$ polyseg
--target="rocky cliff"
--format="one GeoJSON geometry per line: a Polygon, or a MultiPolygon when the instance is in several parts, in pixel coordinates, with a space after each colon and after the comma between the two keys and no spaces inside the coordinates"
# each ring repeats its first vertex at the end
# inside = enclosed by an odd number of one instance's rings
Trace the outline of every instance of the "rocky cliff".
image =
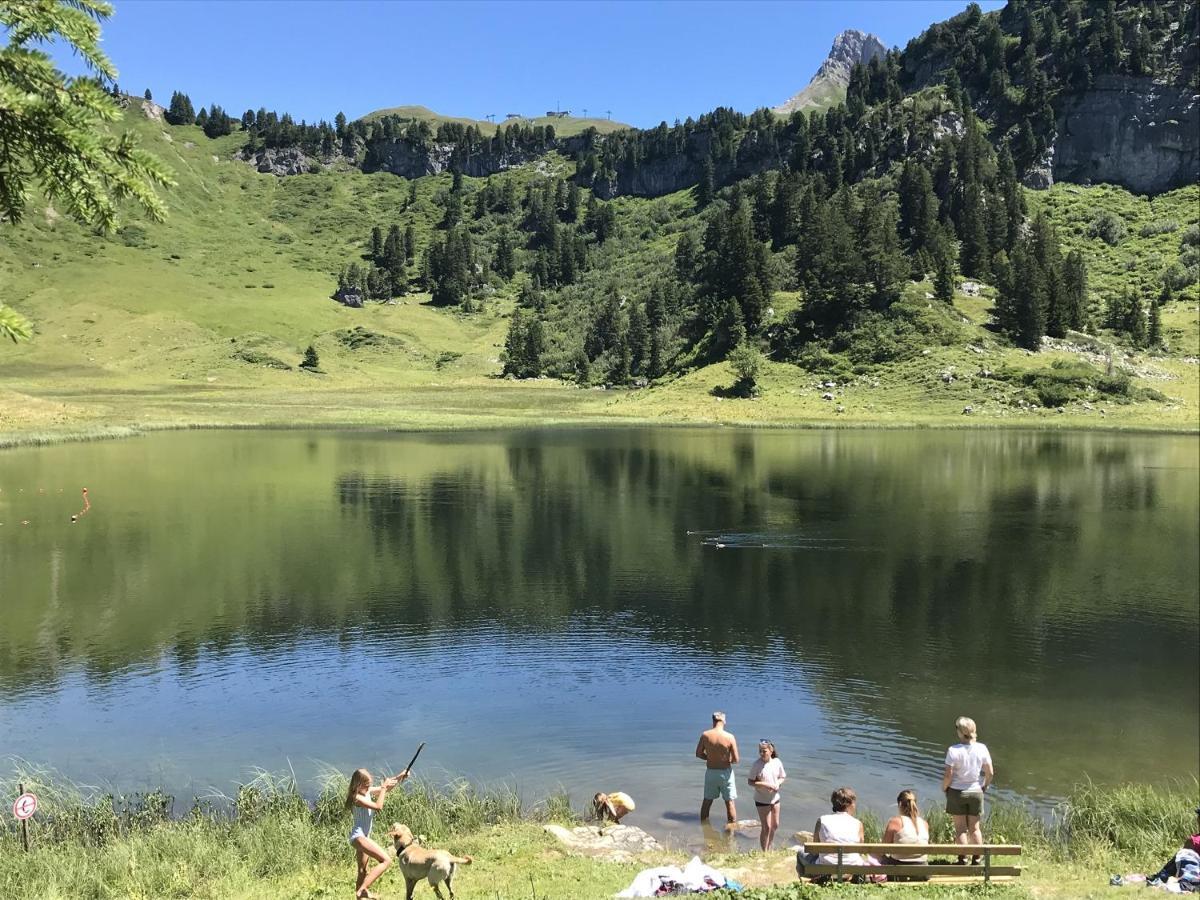
{"type": "MultiPolygon", "coordinates": [[[[684,153],[643,161],[636,165],[623,165],[611,176],[580,181],[604,200],[627,195],[649,197],[661,196],[696,185],[701,180],[705,160],[709,158],[712,135],[706,131],[698,131],[689,135],[684,153]]],[[[714,161],[714,181],[719,186],[783,165],[786,156],[770,132],[750,131],[743,136],[733,159],[718,159],[714,161]]]]}
{"type": "Polygon", "coordinates": [[[513,149],[498,154],[484,153],[457,156],[454,144],[422,144],[400,139],[372,144],[363,163],[363,170],[367,172],[383,171],[409,178],[440,174],[457,166],[465,176],[484,177],[524,164],[545,154],[513,149]]]}
{"type": "Polygon", "coordinates": [[[817,108],[840,102],[844,97],[853,66],[860,63],[866,66],[872,59],[886,55],[886,48],[876,36],[853,29],[841,32],[835,39],[829,54],[807,86],[788,100],[773,109],[777,114],[786,115],[798,110],[817,108]]]}
{"type": "Polygon", "coordinates": [[[1104,182],[1118,184],[1138,193],[1155,194],[1200,181],[1200,95],[1185,87],[1157,83],[1150,79],[1116,75],[1100,77],[1090,90],[1060,100],[1051,171],[1055,180],[1083,183],[1104,182]]]}

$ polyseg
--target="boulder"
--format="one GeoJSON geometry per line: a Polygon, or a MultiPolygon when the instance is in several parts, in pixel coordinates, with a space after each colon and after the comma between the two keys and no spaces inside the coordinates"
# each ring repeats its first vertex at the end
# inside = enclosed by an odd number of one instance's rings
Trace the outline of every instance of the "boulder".
{"type": "Polygon", "coordinates": [[[605,827],[589,826],[578,826],[570,828],[555,824],[547,824],[545,830],[563,844],[573,854],[598,858],[614,862],[629,862],[646,853],[662,850],[662,845],[652,836],[636,826],[622,825],[610,825],[605,827]]]}

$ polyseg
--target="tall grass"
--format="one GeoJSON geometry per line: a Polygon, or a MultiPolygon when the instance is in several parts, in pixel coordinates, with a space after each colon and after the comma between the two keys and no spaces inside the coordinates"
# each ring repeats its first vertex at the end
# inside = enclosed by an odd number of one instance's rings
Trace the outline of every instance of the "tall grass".
{"type": "MultiPolygon", "coordinates": [[[[98,787],[75,784],[42,769],[23,765],[0,779],[0,795],[14,797],[18,781],[38,794],[42,807],[31,825],[32,853],[21,852],[19,831],[10,817],[0,819],[0,898],[120,898],[135,897],[325,896],[329,886],[348,881],[351,859],[346,843],[350,817],[344,805],[348,781],[342,773],[328,772],[315,797],[305,797],[292,775],[261,772],[231,795],[215,794],[181,805],[162,791],[122,796],[98,787]]],[[[1194,780],[1165,787],[1078,785],[1066,802],[1045,817],[1033,805],[1001,799],[990,804],[983,831],[988,842],[1021,843],[1027,859],[1040,861],[1042,868],[1069,861],[1087,871],[1155,871],[1192,829],[1200,783],[1194,780]]],[[[539,877],[550,883],[569,862],[538,849],[529,822],[575,820],[569,797],[561,791],[532,806],[525,806],[512,788],[485,790],[460,780],[444,785],[410,783],[390,794],[375,821],[381,833],[393,822],[403,822],[432,845],[462,845],[493,867],[493,877],[518,878],[503,867],[516,846],[539,858],[539,877]]],[[[751,892],[749,898],[788,900],[821,896],[800,885],[751,892]]],[[[952,841],[952,826],[943,811],[931,809],[927,813],[934,842],[952,841]]],[[[921,887],[919,896],[974,897],[975,889],[921,887]]],[[[878,840],[881,819],[870,810],[860,811],[869,840],[878,840]]],[[[588,876],[620,881],[627,875],[593,861],[588,876]]],[[[1022,889],[1005,889],[987,896],[1026,896],[1022,889]]],[[[849,897],[861,890],[845,887],[849,897]]]]}
{"type": "Polygon", "coordinates": [[[1106,787],[1087,781],[1077,786],[1063,808],[1058,831],[1061,843],[1069,847],[1074,855],[1095,852],[1116,853],[1155,869],[1161,864],[1164,855],[1178,847],[1183,837],[1195,831],[1196,819],[1195,811],[1200,801],[1200,781],[1194,778],[1189,782],[1166,787],[1137,784],[1106,787]]]}

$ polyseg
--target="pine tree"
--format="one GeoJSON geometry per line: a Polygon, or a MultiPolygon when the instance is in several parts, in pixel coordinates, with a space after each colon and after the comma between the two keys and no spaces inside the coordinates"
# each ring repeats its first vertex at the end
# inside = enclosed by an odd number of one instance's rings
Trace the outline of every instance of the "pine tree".
{"type": "Polygon", "coordinates": [[[1162,337],[1161,314],[1158,302],[1152,301],[1150,307],[1148,332],[1146,338],[1146,344],[1150,347],[1158,347],[1162,346],[1162,337]]]}
{"type": "Polygon", "coordinates": [[[304,369],[315,370],[319,369],[319,356],[314,346],[310,344],[305,351],[303,359],[300,365],[304,369]]]}
{"type": "Polygon", "coordinates": [[[711,203],[715,195],[715,167],[711,155],[704,159],[700,178],[695,190],[696,209],[702,209],[711,203]]]}
{"type": "Polygon", "coordinates": [[[578,221],[581,199],[581,190],[577,182],[571,181],[568,189],[566,203],[564,213],[564,218],[566,222],[573,223],[578,221]]]}
{"type": "Polygon", "coordinates": [[[898,298],[908,267],[901,251],[897,230],[898,216],[895,204],[889,201],[883,200],[876,202],[868,201],[863,206],[859,237],[859,255],[863,262],[863,275],[872,287],[872,302],[878,308],[885,308],[898,298]]]}
{"type": "Polygon", "coordinates": [[[340,140],[344,139],[346,132],[347,120],[345,114],[339,110],[335,117],[334,123],[336,136],[340,140]]]}
{"type": "Polygon", "coordinates": [[[676,276],[682,283],[688,283],[695,279],[699,261],[699,249],[690,232],[684,231],[680,236],[677,242],[674,257],[674,263],[676,276]]]}
{"type": "Polygon", "coordinates": [[[936,254],[935,267],[934,294],[936,299],[948,304],[952,304],[955,292],[954,263],[952,255],[947,248],[936,254]]]}
{"type": "Polygon", "coordinates": [[[152,102],[153,99],[151,90],[147,87],[144,92],[144,100],[152,102]]]}
{"type": "Polygon", "coordinates": [[[508,226],[504,226],[498,231],[496,250],[493,262],[493,267],[499,276],[506,281],[512,280],[516,273],[516,265],[515,248],[512,234],[508,226]]]}
{"type": "Polygon", "coordinates": [[[383,234],[381,227],[377,225],[372,228],[370,246],[370,255],[372,259],[378,263],[382,262],[384,249],[383,234]]]}
{"type": "Polygon", "coordinates": [[[1087,273],[1082,254],[1077,249],[1067,255],[1064,263],[1062,280],[1063,304],[1067,326],[1074,330],[1085,330],[1088,325],[1087,292],[1087,273]]]}
{"type": "Polygon", "coordinates": [[[403,242],[405,259],[409,265],[416,259],[416,246],[415,231],[414,226],[410,224],[405,227],[403,242]]]}
{"type": "Polygon", "coordinates": [[[1147,331],[1146,317],[1141,299],[1132,288],[1127,291],[1125,302],[1125,311],[1122,329],[1128,333],[1131,343],[1136,347],[1146,347],[1147,331]]]}
{"type": "Polygon", "coordinates": [[[513,311],[505,342],[503,374],[521,378],[525,365],[526,331],[524,315],[519,307],[513,311]]]}
{"type": "Polygon", "coordinates": [[[631,355],[630,370],[632,374],[641,374],[645,371],[649,353],[649,328],[648,317],[642,305],[638,304],[633,304],[629,314],[628,339],[631,355]]]}
{"type": "Polygon", "coordinates": [[[981,279],[988,277],[991,254],[988,241],[981,191],[974,183],[964,186],[960,260],[964,274],[981,279]]]}
{"type": "Polygon", "coordinates": [[[196,115],[191,102],[187,95],[175,90],[172,95],[171,102],[163,116],[170,125],[185,125],[194,123],[196,115]]]}

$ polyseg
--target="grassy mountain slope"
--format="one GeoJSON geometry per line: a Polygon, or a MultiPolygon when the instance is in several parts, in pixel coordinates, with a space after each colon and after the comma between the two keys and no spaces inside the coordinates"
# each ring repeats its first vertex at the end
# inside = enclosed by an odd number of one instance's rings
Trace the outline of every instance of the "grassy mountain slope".
{"type": "MultiPolygon", "coordinates": [[[[134,107],[125,121],[171,167],[180,185],[166,196],[171,216],[161,227],[132,219],[115,237],[98,238],[43,205],[18,228],[6,226],[0,246],[0,292],[37,326],[28,344],[0,346],[0,432],[72,431],[133,425],[323,423],[429,427],[598,420],[784,423],[1081,424],[1195,429],[1198,420],[1196,363],[1197,325],[1195,290],[1168,306],[1163,322],[1175,356],[1134,355],[1128,360],[1138,384],[1159,391],[1165,402],[1124,404],[1070,404],[1063,413],[1018,406],[1019,386],[975,377],[978,369],[1045,367],[1062,350],[1031,356],[1000,341],[987,329],[987,299],[959,295],[953,310],[927,301],[928,284],[912,284],[905,293],[914,317],[954,336],[904,363],[838,378],[834,389],[792,364],[767,363],[761,400],[731,400],[719,395],[734,379],[726,363],[697,367],[648,390],[597,391],[546,379],[517,382],[500,379],[500,356],[516,287],[506,287],[471,315],[430,306],[420,294],[354,311],[330,301],[336,269],[363,252],[372,225],[395,220],[413,224],[420,247],[428,242],[440,210],[435,197],[449,187],[449,176],[422,178],[408,213],[395,215],[410,183],[389,175],[342,171],[277,179],[230,159],[242,139],[236,135],[209,141],[195,126],[172,127],[148,120],[134,107]],[[316,345],[325,375],[296,369],[307,344],[316,345]]],[[[1047,194],[1031,195],[1091,257],[1097,285],[1150,274],[1196,216],[1200,189],[1190,188],[1147,201],[1116,188],[1059,186],[1047,194]],[[1087,236],[1087,223],[1099,205],[1119,211],[1130,235],[1116,247],[1087,236]],[[1177,230],[1142,238],[1143,227],[1168,217],[1179,221],[1177,230]]],[[[689,191],[654,200],[614,200],[620,238],[596,250],[588,279],[619,285],[638,281],[667,266],[678,234],[695,220],[689,191]]],[[[569,163],[551,157],[506,174],[523,185],[569,163]]],[[[796,295],[779,291],[773,301],[777,316],[796,304],[796,295]]]]}
{"type": "Polygon", "coordinates": [[[630,128],[627,124],[605,118],[568,116],[562,117],[534,116],[522,116],[509,119],[498,116],[496,122],[460,117],[446,116],[419,105],[408,105],[377,110],[360,117],[365,121],[373,121],[388,116],[428,122],[435,127],[442,122],[450,122],[468,126],[476,126],[486,136],[493,135],[498,126],[517,124],[536,126],[553,125],[558,137],[568,137],[581,133],[588,128],[595,128],[601,135],[630,128]]]}

